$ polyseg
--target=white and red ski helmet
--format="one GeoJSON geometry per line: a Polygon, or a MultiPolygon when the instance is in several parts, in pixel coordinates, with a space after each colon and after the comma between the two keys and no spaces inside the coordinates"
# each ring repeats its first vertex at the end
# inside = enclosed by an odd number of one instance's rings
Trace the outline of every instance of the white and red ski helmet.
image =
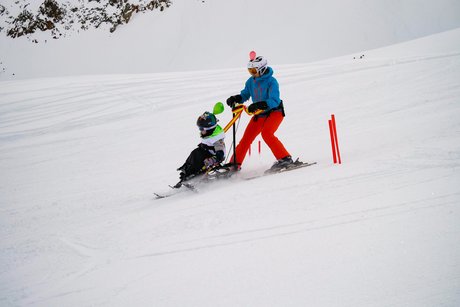
{"type": "Polygon", "coordinates": [[[265,72],[267,68],[268,63],[266,59],[262,56],[258,56],[248,62],[247,68],[256,68],[259,75],[263,75],[265,72]]]}

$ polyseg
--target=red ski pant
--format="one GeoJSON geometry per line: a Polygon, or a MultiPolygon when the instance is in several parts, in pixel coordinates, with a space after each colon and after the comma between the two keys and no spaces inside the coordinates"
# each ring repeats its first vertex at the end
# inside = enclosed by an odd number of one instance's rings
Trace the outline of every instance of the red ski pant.
{"type": "MultiPolygon", "coordinates": [[[[263,139],[270,149],[277,160],[290,155],[281,142],[274,134],[280,125],[284,118],[281,112],[275,110],[266,117],[252,118],[247,127],[240,142],[239,143],[236,148],[236,160],[237,164],[241,165],[251,144],[258,135],[261,134],[263,139]]],[[[233,162],[233,156],[231,160],[233,162]]]]}

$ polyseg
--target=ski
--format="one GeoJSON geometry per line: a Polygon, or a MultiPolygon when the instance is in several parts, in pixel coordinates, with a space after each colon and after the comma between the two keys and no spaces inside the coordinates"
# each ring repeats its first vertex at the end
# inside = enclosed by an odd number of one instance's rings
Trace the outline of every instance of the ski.
{"type": "Polygon", "coordinates": [[[168,192],[163,194],[159,193],[154,193],[156,199],[161,199],[169,197],[184,191],[186,190],[181,188],[184,187],[188,190],[197,193],[199,192],[197,186],[204,184],[208,184],[214,182],[227,179],[233,176],[236,173],[228,167],[223,166],[219,166],[209,170],[206,173],[197,175],[190,178],[185,181],[180,181],[174,185],[168,185],[172,190],[168,192]]]}
{"type": "Polygon", "coordinates": [[[174,185],[175,186],[169,185],[169,186],[172,190],[163,194],[159,193],[154,193],[155,197],[155,199],[160,199],[167,198],[187,190],[194,192],[198,192],[198,191],[194,185],[190,183],[186,182],[178,182],[178,183],[174,185]],[[185,190],[180,188],[182,188],[182,187],[186,188],[185,190]]]}
{"type": "Polygon", "coordinates": [[[271,169],[266,170],[263,174],[251,177],[245,178],[243,179],[246,180],[251,180],[262,177],[285,172],[301,168],[310,166],[315,165],[318,163],[316,162],[302,162],[298,159],[293,163],[288,165],[288,166],[278,169],[273,170],[271,169]]]}
{"type": "Polygon", "coordinates": [[[277,169],[269,169],[264,172],[265,175],[272,174],[280,173],[283,172],[309,166],[316,164],[318,163],[316,162],[301,162],[298,158],[295,162],[284,167],[277,169]]]}
{"type": "Polygon", "coordinates": [[[182,192],[184,192],[184,190],[172,190],[165,193],[154,193],[155,197],[154,199],[156,200],[161,199],[167,198],[173,196],[182,192]]]}
{"type": "Polygon", "coordinates": [[[155,199],[161,199],[169,197],[175,194],[162,194],[154,193],[155,197],[155,199]]]}

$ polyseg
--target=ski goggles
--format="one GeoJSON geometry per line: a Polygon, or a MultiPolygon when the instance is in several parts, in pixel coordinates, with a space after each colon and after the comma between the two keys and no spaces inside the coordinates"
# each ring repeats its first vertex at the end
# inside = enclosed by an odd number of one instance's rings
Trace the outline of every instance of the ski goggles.
{"type": "Polygon", "coordinates": [[[248,68],[248,72],[252,75],[254,76],[257,75],[258,71],[257,68],[252,67],[254,68],[248,68]]]}
{"type": "Polygon", "coordinates": [[[201,132],[206,131],[213,129],[217,126],[217,125],[217,124],[210,127],[202,127],[198,126],[198,127],[201,132]]]}

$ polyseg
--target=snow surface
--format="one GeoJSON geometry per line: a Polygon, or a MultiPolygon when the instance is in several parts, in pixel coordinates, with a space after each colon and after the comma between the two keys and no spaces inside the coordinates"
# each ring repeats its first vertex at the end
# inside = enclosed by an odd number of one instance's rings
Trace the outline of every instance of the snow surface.
{"type": "MultiPolygon", "coordinates": [[[[38,44],[31,43],[28,38],[12,39],[0,34],[0,80],[112,73],[122,74],[190,71],[241,67],[247,60],[247,53],[253,49],[264,55],[274,64],[291,64],[312,62],[394,44],[460,27],[460,0],[391,0],[379,1],[357,0],[282,0],[174,0],[172,6],[162,12],[156,11],[134,15],[129,24],[118,27],[114,33],[109,33],[108,27],[98,30],[75,33],[76,26],[60,40],[53,40],[48,32],[34,34],[33,38],[39,40],[38,44]]],[[[1,0],[8,10],[14,12],[16,0],[1,0]]],[[[39,1],[30,1],[30,11],[36,11],[39,1]]],[[[67,0],[78,5],[83,1],[67,0]]]]}
{"type": "MultiPolygon", "coordinates": [[[[460,81],[460,28],[449,32],[390,47],[364,52],[365,58],[354,60],[349,56],[301,65],[274,65],[288,115],[277,133],[292,154],[308,161],[317,161],[318,165],[282,174],[246,181],[246,177],[261,173],[272,164],[273,158],[266,146],[259,155],[254,147],[237,178],[200,187],[199,193],[184,192],[167,199],[153,200],[153,192],[164,192],[178,179],[176,169],[200,140],[194,122],[201,112],[211,109],[213,104],[239,91],[247,77],[246,68],[212,71],[131,75],[108,75],[5,81],[0,83],[0,306],[383,306],[460,306],[460,81]],[[343,165],[332,165],[327,120],[332,113],[336,115],[343,165]]],[[[230,110],[219,116],[223,125],[231,119],[230,110]]],[[[239,124],[239,138],[248,120],[245,116],[239,124]]]]}

